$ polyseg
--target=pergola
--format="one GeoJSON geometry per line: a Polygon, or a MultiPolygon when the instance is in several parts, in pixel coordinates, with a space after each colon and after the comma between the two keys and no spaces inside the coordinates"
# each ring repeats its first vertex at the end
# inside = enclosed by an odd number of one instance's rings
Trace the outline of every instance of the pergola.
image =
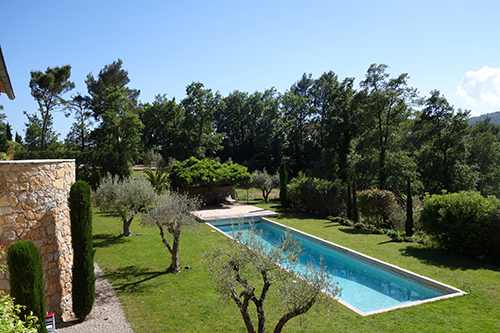
{"type": "Polygon", "coordinates": [[[0,45],[0,93],[5,93],[9,97],[12,101],[15,97],[11,84],[7,70],[2,51],[0,45]]]}

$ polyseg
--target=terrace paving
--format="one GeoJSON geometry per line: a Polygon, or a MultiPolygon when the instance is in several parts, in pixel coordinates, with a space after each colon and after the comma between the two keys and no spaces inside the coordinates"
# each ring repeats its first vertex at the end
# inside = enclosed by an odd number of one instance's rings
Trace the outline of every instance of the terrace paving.
{"type": "Polygon", "coordinates": [[[278,213],[253,206],[237,203],[233,204],[223,204],[215,206],[207,206],[200,209],[192,213],[199,219],[204,222],[207,222],[220,219],[234,219],[248,217],[277,217],[278,213]]]}

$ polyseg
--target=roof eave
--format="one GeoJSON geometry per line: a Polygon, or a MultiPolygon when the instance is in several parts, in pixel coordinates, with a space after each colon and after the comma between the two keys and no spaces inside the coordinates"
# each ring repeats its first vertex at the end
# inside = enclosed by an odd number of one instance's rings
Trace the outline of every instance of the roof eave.
{"type": "Polygon", "coordinates": [[[0,80],[2,83],[5,90],[5,92],[9,98],[9,99],[13,100],[15,97],[10,80],[7,70],[2,51],[0,45],[0,80]]]}

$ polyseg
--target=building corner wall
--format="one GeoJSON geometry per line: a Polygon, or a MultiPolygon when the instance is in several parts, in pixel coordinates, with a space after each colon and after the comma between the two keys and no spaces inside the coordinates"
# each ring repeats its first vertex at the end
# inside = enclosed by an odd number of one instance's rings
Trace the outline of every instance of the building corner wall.
{"type": "MultiPolygon", "coordinates": [[[[32,240],[39,250],[43,268],[46,294],[46,311],[55,314],[56,318],[66,321],[73,317],[71,292],[72,286],[72,269],[73,257],[68,200],[70,188],[75,181],[75,160],[35,160],[31,161],[0,161],[0,246],[7,252],[9,246],[13,243],[20,240],[32,240]]],[[[7,271],[0,274],[0,290],[9,291],[8,272],[8,266],[7,271]]],[[[0,263],[5,264],[6,258],[0,258],[0,263]]]]}

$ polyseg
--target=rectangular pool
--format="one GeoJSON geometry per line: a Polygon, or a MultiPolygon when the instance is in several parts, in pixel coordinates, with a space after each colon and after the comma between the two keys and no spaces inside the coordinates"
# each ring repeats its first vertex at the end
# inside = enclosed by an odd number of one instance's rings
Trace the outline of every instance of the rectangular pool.
{"type": "MultiPolygon", "coordinates": [[[[257,219],[251,218],[244,220],[243,228],[250,229],[248,222],[253,221],[257,232],[262,232],[262,236],[265,241],[271,244],[278,242],[287,230],[302,243],[303,253],[299,258],[299,262],[306,264],[310,262],[319,265],[319,258],[323,257],[323,265],[328,267],[328,271],[333,272],[332,276],[333,282],[338,282],[342,292],[338,299],[343,304],[361,315],[368,315],[388,311],[394,309],[461,295],[466,293],[458,289],[441,283],[349,249],[304,233],[264,218],[257,219]]],[[[232,220],[228,219],[209,222],[222,232],[230,236],[233,230],[232,220]]]]}

